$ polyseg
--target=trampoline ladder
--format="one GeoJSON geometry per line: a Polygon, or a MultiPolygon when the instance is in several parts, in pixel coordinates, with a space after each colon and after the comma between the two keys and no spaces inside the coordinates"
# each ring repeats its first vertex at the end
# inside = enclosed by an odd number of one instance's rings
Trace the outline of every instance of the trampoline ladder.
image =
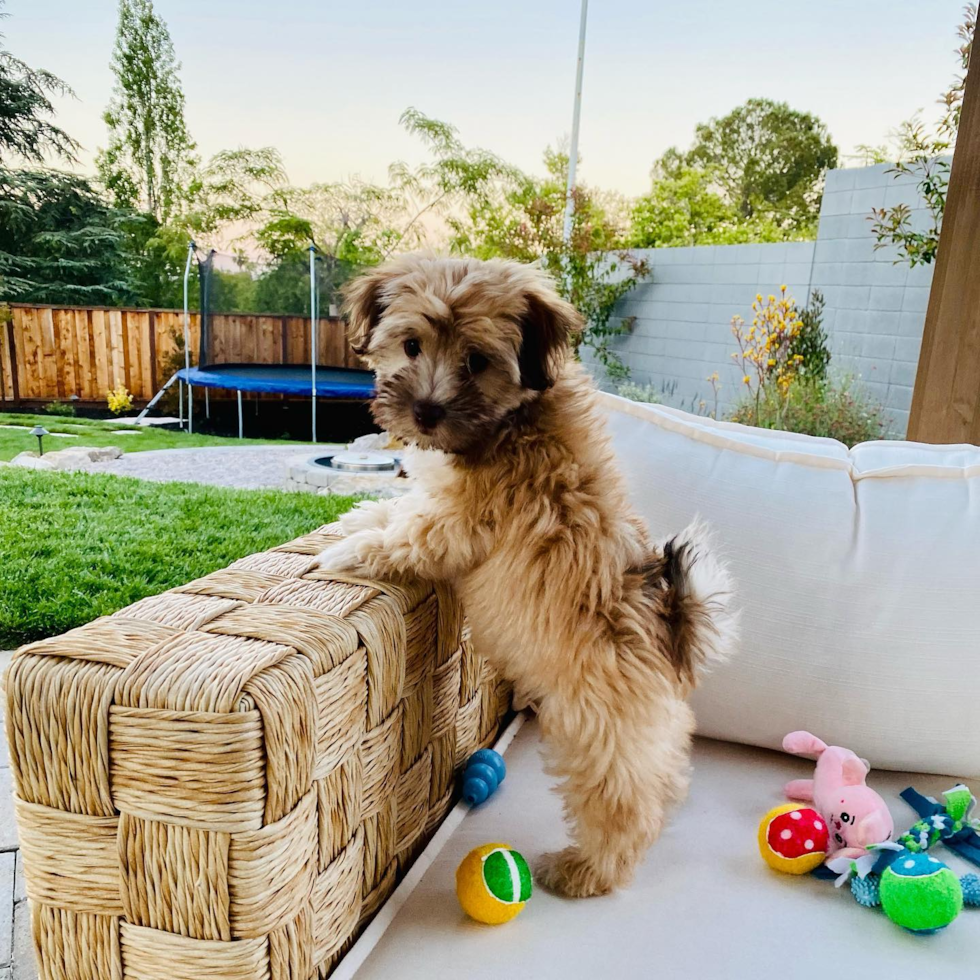
{"type": "MultiPolygon", "coordinates": [[[[157,393],[139,414],[135,421],[138,424],[157,403],[178,378],[178,374],[176,372],[157,393]]],[[[181,384],[181,418],[182,416],[182,382],[181,384]]]]}

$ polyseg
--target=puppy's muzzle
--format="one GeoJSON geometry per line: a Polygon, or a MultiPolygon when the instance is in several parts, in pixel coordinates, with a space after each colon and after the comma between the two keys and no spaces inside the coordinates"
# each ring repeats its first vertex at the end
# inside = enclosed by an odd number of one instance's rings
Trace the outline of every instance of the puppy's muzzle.
{"type": "Polygon", "coordinates": [[[445,407],[436,403],[425,401],[416,401],[413,406],[413,416],[419,428],[425,431],[432,431],[446,415],[445,407]]]}

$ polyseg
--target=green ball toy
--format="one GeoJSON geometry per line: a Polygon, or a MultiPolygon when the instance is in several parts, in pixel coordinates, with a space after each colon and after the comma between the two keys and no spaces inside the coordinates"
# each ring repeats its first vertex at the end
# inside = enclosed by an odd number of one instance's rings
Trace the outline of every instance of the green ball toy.
{"type": "Polygon", "coordinates": [[[912,932],[924,934],[937,932],[947,926],[957,917],[963,906],[963,896],[961,884],[954,872],[942,862],[926,853],[915,853],[905,850],[882,872],[879,889],[882,909],[893,922],[912,932]]]}

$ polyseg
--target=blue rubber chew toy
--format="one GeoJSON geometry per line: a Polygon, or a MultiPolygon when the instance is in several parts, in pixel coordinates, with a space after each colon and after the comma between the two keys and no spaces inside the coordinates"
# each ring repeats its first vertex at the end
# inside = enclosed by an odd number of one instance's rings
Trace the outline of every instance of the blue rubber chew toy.
{"type": "Polygon", "coordinates": [[[469,805],[476,806],[487,800],[495,791],[506,775],[506,768],[502,755],[490,749],[481,749],[472,755],[467,762],[462,775],[462,797],[469,805]]]}

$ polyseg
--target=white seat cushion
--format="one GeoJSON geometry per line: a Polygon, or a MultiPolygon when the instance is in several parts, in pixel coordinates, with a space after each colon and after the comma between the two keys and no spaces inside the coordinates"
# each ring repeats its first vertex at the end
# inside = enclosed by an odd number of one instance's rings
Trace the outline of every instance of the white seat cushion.
{"type": "Polygon", "coordinates": [[[699,514],[715,528],[718,546],[732,565],[743,613],[742,643],[738,655],[708,678],[693,698],[702,735],[778,749],[786,732],[807,728],[829,743],[848,746],[877,767],[968,775],[980,774],[980,448],[968,446],[937,447],[897,442],[866,443],[851,449],[833,440],[748,428],[602,394],[617,454],[635,506],[657,537],[668,537],[699,514]]]}
{"type": "MultiPolygon", "coordinates": [[[[545,980],[595,980],[606,977],[681,980],[827,980],[828,976],[920,980],[924,977],[969,978],[980,947],[980,908],[967,908],[943,933],[921,938],[902,931],[880,911],[860,908],[846,889],[836,890],[832,881],[778,874],[759,858],[756,840],[757,825],[768,809],[783,800],[779,792],[785,780],[810,776],[812,765],[803,760],[725,743],[697,740],[693,756],[694,776],[689,800],[675,814],[628,889],[606,897],[571,901],[536,889],[526,909],[512,922],[500,927],[483,927],[466,919],[455,900],[454,869],[471,848],[490,841],[507,841],[532,862],[542,853],[565,845],[560,801],[541,765],[536,724],[527,724],[506,753],[508,776],[495,795],[464,818],[357,974],[356,980],[492,980],[533,977],[545,980]]],[[[873,772],[868,782],[888,800],[898,828],[907,829],[917,818],[896,794],[910,783],[922,792],[936,795],[956,779],[873,772]]],[[[934,852],[960,875],[972,869],[940,845],[934,852]]],[[[338,978],[349,980],[342,962],[338,978]]]]}

